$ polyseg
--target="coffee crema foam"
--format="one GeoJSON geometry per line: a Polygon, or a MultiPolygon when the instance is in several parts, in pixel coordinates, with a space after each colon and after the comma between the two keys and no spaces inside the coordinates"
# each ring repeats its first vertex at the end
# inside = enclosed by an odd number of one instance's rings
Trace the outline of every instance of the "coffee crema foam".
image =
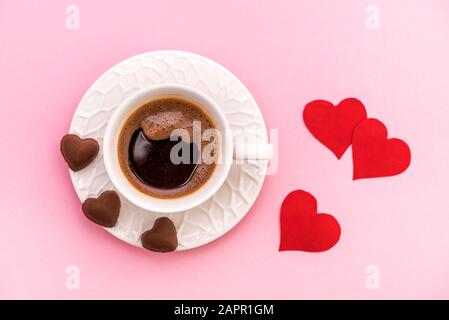
{"type": "MultiPolygon", "coordinates": [[[[199,105],[176,96],[167,96],[150,101],[141,106],[129,116],[121,130],[118,142],[118,157],[121,169],[130,183],[142,193],[159,198],[175,198],[187,195],[195,191],[205,184],[212,175],[216,167],[216,163],[208,164],[204,163],[192,164],[175,164],[170,161],[167,153],[177,141],[170,141],[170,135],[174,129],[184,129],[189,133],[192,141],[192,130],[194,121],[198,121],[201,125],[201,136],[205,130],[217,128],[212,120],[199,105]]],[[[190,144],[190,151],[200,151],[196,144],[190,144]]],[[[201,151],[207,144],[211,141],[201,141],[201,151]]],[[[189,158],[195,160],[195,152],[189,158]]],[[[201,154],[196,153],[201,159],[201,154]]]]}

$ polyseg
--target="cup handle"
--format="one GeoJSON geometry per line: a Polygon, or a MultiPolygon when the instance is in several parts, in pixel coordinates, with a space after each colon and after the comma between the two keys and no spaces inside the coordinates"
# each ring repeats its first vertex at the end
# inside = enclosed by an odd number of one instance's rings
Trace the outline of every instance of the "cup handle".
{"type": "Polygon", "coordinates": [[[273,155],[273,145],[266,143],[235,143],[234,146],[234,160],[268,160],[272,159],[273,155]]]}

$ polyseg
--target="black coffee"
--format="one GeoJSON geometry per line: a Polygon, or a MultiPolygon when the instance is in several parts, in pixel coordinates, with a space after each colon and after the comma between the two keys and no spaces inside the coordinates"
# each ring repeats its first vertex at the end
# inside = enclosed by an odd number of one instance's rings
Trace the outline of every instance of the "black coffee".
{"type": "Polygon", "coordinates": [[[133,172],[140,181],[155,188],[166,189],[170,189],[179,188],[189,182],[198,165],[199,153],[198,147],[193,143],[186,143],[182,141],[170,141],[170,139],[156,140],[151,140],[147,139],[141,130],[137,130],[134,134],[130,141],[129,154],[129,164],[133,172]],[[174,164],[170,158],[170,153],[172,149],[178,143],[186,145],[189,151],[189,158],[187,163],[174,164]]]}
{"type": "MultiPolygon", "coordinates": [[[[179,197],[191,193],[203,185],[212,174],[215,168],[215,164],[200,163],[200,146],[182,141],[170,141],[170,133],[176,129],[185,129],[191,136],[192,132],[193,121],[198,121],[201,125],[201,133],[205,130],[215,127],[211,119],[200,107],[193,103],[178,97],[163,97],[149,102],[136,110],[127,120],[121,131],[118,146],[119,160],[121,168],[128,180],[140,191],[155,197],[168,198],[179,197]],[[188,150],[188,161],[176,164],[172,160],[170,156],[171,150],[176,145],[183,150],[188,150]]],[[[208,141],[200,143],[205,145],[208,141]]]]}

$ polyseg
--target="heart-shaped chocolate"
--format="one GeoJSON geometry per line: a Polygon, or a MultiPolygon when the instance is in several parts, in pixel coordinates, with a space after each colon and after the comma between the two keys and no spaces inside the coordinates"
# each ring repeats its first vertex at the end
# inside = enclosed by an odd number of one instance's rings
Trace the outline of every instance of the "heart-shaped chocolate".
{"type": "Polygon", "coordinates": [[[176,227],[170,219],[166,217],[162,217],[157,219],[154,223],[153,228],[144,232],[141,236],[141,240],[143,247],[151,251],[160,252],[168,252],[175,251],[178,244],[176,227]]]}
{"type": "Polygon", "coordinates": [[[76,135],[72,134],[67,134],[62,138],[60,146],[61,152],[70,169],[74,171],[78,171],[84,168],[92,162],[96,157],[99,151],[99,145],[97,141],[90,138],[82,139],[76,135]]]}
{"type": "Polygon", "coordinates": [[[118,195],[115,191],[105,191],[97,198],[89,198],[83,202],[82,209],[86,217],[90,220],[99,225],[106,227],[112,227],[116,224],[120,211],[121,204],[120,199],[118,195]]]}

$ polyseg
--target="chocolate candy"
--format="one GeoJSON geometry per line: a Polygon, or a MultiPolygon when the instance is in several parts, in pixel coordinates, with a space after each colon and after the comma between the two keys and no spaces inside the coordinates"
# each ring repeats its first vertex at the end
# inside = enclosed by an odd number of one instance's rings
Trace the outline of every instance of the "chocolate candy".
{"type": "Polygon", "coordinates": [[[166,217],[162,217],[157,219],[154,223],[153,228],[144,232],[141,237],[141,240],[143,247],[151,251],[160,252],[168,252],[175,251],[178,244],[176,227],[170,219],[166,217]]]}
{"type": "Polygon", "coordinates": [[[82,208],[84,213],[87,218],[95,223],[105,227],[112,227],[116,224],[120,211],[121,204],[120,199],[118,195],[115,191],[105,191],[97,198],[90,198],[84,201],[82,208]]]}
{"type": "Polygon", "coordinates": [[[86,139],[82,139],[76,135],[72,134],[67,134],[62,138],[60,146],[61,152],[65,160],[70,168],[74,171],[78,171],[84,168],[92,162],[96,157],[99,151],[99,145],[97,141],[90,138],[86,139]]]}

